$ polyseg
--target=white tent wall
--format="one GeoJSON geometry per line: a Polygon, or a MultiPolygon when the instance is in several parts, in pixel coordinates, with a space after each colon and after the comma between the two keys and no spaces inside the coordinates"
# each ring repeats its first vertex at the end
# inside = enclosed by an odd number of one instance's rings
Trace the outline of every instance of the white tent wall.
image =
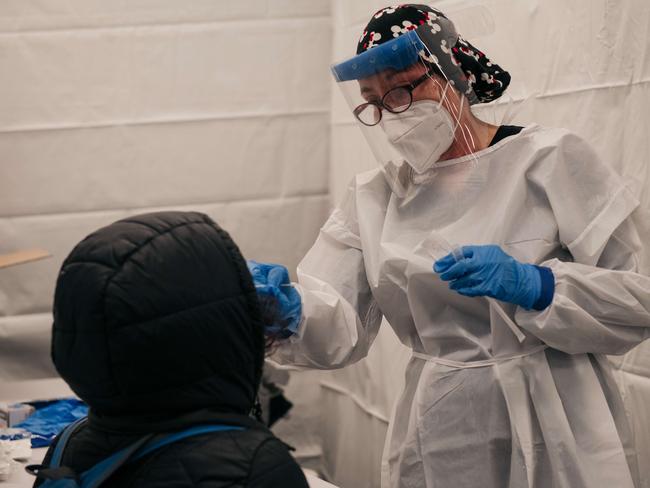
{"type": "MultiPolygon", "coordinates": [[[[513,80],[509,92],[515,103],[508,105],[502,101],[475,111],[486,120],[496,122],[504,120],[504,114],[521,109],[512,122],[521,125],[531,123],[568,128],[589,140],[606,161],[636,183],[636,191],[646,209],[650,209],[650,192],[644,191],[650,184],[648,165],[650,153],[650,4],[645,0],[499,0],[471,1],[443,0],[428,3],[446,12],[457,25],[459,32],[512,74],[513,80]]],[[[323,407],[322,411],[324,472],[340,486],[358,488],[379,486],[380,461],[387,424],[393,404],[403,384],[403,369],[409,355],[385,323],[367,358],[353,366],[330,374],[322,383],[323,407]]],[[[650,414],[646,411],[650,400],[650,343],[645,343],[623,358],[613,358],[630,416],[634,424],[644,477],[643,488],[650,488],[650,414]]],[[[332,202],[337,203],[353,174],[373,167],[375,162],[340,93],[334,87],[332,99],[331,160],[330,172],[332,202]]],[[[372,13],[387,4],[374,0],[333,0],[332,12],[334,31],[333,61],[339,61],[354,54],[359,36],[372,13]]]]}
{"type": "MultiPolygon", "coordinates": [[[[331,82],[326,64],[353,54],[357,40],[371,13],[386,4],[372,0],[253,0],[249,1],[103,0],[3,0],[0,11],[0,253],[28,247],[44,247],[54,255],[50,260],[0,270],[0,397],[4,382],[45,378],[55,374],[48,358],[51,299],[57,270],[71,247],[90,231],[124,216],[161,209],[203,210],[230,231],[247,257],[284,263],[292,270],[311,244],[331,205],[339,201],[352,175],[376,164],[359,130],[354,126],[347,106],[331,82]]],[[[514,81],[509,91],[516,101],[527,100],[513,122],[568,127],[589,140],[610,164],[639,183],[637,190],[645,208],[650,208],[648,158],[650,146],[650,4],[645,0],[498,0],[472,1],[444,0],[431,3],[449,13],[462,33],[512,73],[514,81]]],[[[367,359],[342,371],[293,373],[286,395],[296,404],[291,421],[278,424],[275,431],[297,447],[300,459],[316,467],[322,447],[322,471],[343,488],[378,487],[381,452],[392,405],[400,391],[408,353],[385,323],[367,359]]],[[[650,459],[650,421],[644,410],[650,399],[650,343],[615,361],[643,460],[650,459]]],[[[477,110],[486,120],[501,120],[510,107],[502,103],[477,110]]],[[[650,475],[646,473],[644,488],[650,488],[650,475]]]]}
{"type": "MultiPolygon", "coordinates": [[[[0,399],[14,382],[55,376],[49,357],[52,296],[58,269],[73,245],[93,230],[128,215],[163,209],[198,210],[210,215],[234,236],[246,257],[285,264],[292,270],[312,243],[328,212],[328,189],[330,88],[328,66],[331,55],[330,0],[253,0],[246,2],[203,0],[181,2],[174,0],[42,0],[35,2],[4,0],[0,5],[0,253],[39,246],[52,252],[53,259],[0,270],[0,399]]],[[[285,394],[295,403],[293,423],[315,427],[310,405],[318,391],[315,371],[294,375],[285,394]]],[[[300,432],[280,423],[277,428],[298,450],[298,457],[318,459],[320,452],[312,430],[300,432]]]]}

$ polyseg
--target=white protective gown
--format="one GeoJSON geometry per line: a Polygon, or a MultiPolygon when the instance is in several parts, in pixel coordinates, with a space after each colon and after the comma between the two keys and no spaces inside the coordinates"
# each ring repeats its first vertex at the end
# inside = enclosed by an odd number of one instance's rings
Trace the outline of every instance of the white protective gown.
{"type": "Polygon", "coordinates": [[[334,211],[297,271],[305,316],[298,333],[282,345],[274,358],[281,362],[316,368],[339,368],[365,357],[384,315],[401,341],[415,352],[406,369],[406,385],[396,407],[389,431],[382,477],[382,487],[582,488],[605,487],[628,488],[638,486],[638,470],[631,432],[605,354],[623,354],[650,335],[650,278],[638,273],[640,242],[633,216],[638,203],[619,177],[603,164],[586,143],[567,131],[531,126],[470,157],[449,161],[438,167],[435,178],[422,186],[410,202],[400,205],[379,169],[356,176],[342,204],[334,211]],[[557,284],[552,304],[542,312],[529,311],[504,303],[501,307],[525,335],[521,343],[498,312],[485,298],[466,298],[452,291],[432,271],[431,244],[442,239],[455,244],[498,244],[517,260],[551,267],[557,284]]]}

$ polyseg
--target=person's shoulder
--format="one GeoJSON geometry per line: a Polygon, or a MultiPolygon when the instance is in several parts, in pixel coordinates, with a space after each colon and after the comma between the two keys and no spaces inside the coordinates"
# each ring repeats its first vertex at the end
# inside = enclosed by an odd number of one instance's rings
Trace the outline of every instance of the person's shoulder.
{"type": "Polygon", "coordinates": [[[539,172],[544,176],[552,174],[565,174],[576,175],[586,171],[592,171],[606,173],[612,172],[603,162],[592,145],[585,139],[571,130],[557,127],[547,127],[536,125],[532,125],[527,127],[522,131],[520,153],[529,164],[529,170],[534,173],[539,172]]]}
{"type": "Polygon", "coordinates": [[[188,473],[191,478],[197,476],[201,479],[214,478],[247,479],[246,487],[270,487],[281,486],[289,488],[307,488],[308,486],[301,469],[290,453],[290,448],[265,427],[252,427],[245,430],[213,435],[201,441],[197,439],[183,450],[183,457],[194,461],[185,463],[192,472],[188,473]]]}
{"type": "Polygon", "coordinates": [[[345,192],[342,197],[341,201],[344,202],[352,198],[361,190],[371,187],[377,189],[384,187],[389,190],[384,174],[381,168],[378,166],[375,168],[358,173],[357,173],[349,180],[345,192]]]}
{"type": "Polygon", "coordinates": [[[249,480],[249,486],[254,487],[269,487],[281,486],[289,488],[307,488],[308,484],[301,469],[289,451],[289,447],[280,440],[274,436],[267,438],[258,446],[252,459],[249,480]]]}
{"type": "Polygon", "coordinates": [[[597,194],[608,194],[618,191],[624,184],[620,176],[611,165],[604,161],[595,147],[583,137],[568,129],[536,126],[527,135],[530,139],[525,151],[528,167],[526,171],[526,178],[546,188],[562,188],[567,191],[573,191],[577,188],[584,188],[588,186],[597,194]]]}
{"type": "Polygon", "coordinates": [[[361,185],[366,184],[371,182],[385,179],[382,171],[380,167],[374,168],[357,174],[354,179],[356,185],[361,185]]]}
{"type": "MultiPolygon", "coordinates": [[[[113,486],[131,485],[152,488],[171,486],[246,486],[255,487],[274,486],[252,483],[253,478],[263,480],[271,476],[276,469],[285,476],[296,477],[303,473],[290,455],[288,447],[281,442],[265,427],[247,427],[246,429],[211,433],[187,438],[167,446],[119,473],[113,486]]],[[[285,485],[281,480],[276,486],[283,486],[301,488],[308,485],[292,484],[285,485]]]]}
{"type": "Polygon", "coordinates": [[[384,168],[378,167],[356,174],[349,185],[348,190],[348,198],[358,202],[360,194],[371,195],[373,203],[382,202],[387,203],[392,192],[384,168]]]}
{"type": "Polygon", "coordinates": [[[241,459],[252,459],[258,448],[270,439],[275,439],[274,434],[260,423],[259,425],[247,426],[243,429],[229,430],[194,436],[182,441],[179,445],[179,449],[183,454],[190,456],[207,452],[211,455],[217,453],[225,458],[232,459],[236,458],[241,459]]]}
{"type": "Polygon", "coordinates": [[[387,200],[391,193],[381,168],[377,167],[371,170],[357,174],[350,180],[345,191],[335,197],[338,202],[321,230],[335,239],[346,241],[353,247],[360,247],[357,215],[361,213],[359,207],[360,195],[364,193],[373,195],[373,201],[387,200]]]}
{"type": "Polygon", "coordinates": [[[586,149],[591,150],[590,144],[586,140],[576,133],[568,129],[559,127],[550,127],[533,124],[524,128],[521,133],[522,138],[535,147],[541,149],[545,149],[565,151],[570,151],[576,149],[584,151],[586,149]]]}

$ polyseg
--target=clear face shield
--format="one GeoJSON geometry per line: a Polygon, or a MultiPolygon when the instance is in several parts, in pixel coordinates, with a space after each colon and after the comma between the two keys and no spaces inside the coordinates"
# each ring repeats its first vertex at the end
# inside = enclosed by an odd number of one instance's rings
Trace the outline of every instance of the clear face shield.
{"type": "Polygon", "coordinates": [[[442,161],[473,154],[477,149],[475,135],[467,122],[470,111],[469,105],[477,102],[476,96],[462,71],[455,62],[450,47],[456,44],[458,36],[452,26],[444,26],[451,35],[441,41],[440,36],[434,38],[431,24],[425,24],[390,41],[376,46],[350,59],[332,66],[333,74],[388,181],[394,193],[404,199],[413,188],[435,176],[437,166],[442,161]]]}

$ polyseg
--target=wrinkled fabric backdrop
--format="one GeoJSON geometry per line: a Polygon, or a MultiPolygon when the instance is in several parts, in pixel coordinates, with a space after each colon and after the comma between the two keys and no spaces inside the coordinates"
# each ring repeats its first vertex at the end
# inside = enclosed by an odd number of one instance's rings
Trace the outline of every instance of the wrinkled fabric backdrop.
{"type": "MultiPolygon", "coordinates": [[[[54,258],[0,271],[0,397],[16,382],[55,376],[48,357],[52,294],[58,268],[73,245],[94,229],[131,214],[163,209],[189,209],[207,212],[234,236],[246,257],[286,264],[292,271],[314,240],[332,205],[338,201],[352,175],[376,164],[329,74],[329,63],[351,56],[369,15],[386,3],[368,0],[252,0],[248,2],[147,0],[105,2],[101,0],[4,0],[0,5],[0,253],[35,247],[47,248],[54,258]]],[[[645,209],[650,209],[650,171],[650,4],[645,0],[495,0],[475,1],[443,0],[430,3],[448,14],[461,34],[513,74],[508,95],[493,104],[474,108],[477,114],[490,121],[567,127],[589,140],[604,159],[630,180],[645,209]]],[[[379,467],[388,418],[403,383],[403,368],[410,353],[397,342],[389,327],[383,327],[367,360],[335,372],[293,372],[285,393],[296,405],[290,417],[278,423],[274,430],[297,449],[297,458],[346,488],[378,487],[379,467]]],[[[650,342],[613,361],[635,431],[641,460],[650,460],[650,415],[644,405],[650,404],[650,342]]],[[[645,468],[643,488],[650,488],[650,463],[640,462],[645,468]]]]}

